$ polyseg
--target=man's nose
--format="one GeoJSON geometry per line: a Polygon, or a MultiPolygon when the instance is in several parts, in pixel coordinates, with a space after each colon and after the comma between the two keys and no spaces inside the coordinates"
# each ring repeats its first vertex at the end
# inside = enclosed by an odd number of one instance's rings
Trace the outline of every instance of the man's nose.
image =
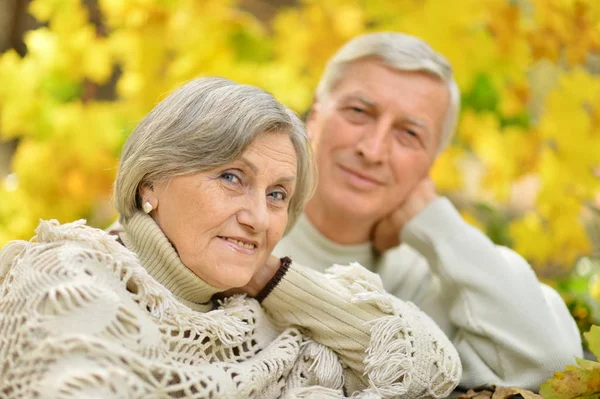
{"type": "Polygon", "coordinates": [[[366,163],[381,163],[384,159],[386,153],[388,149],[388,145],[387,141],[390,128],[389,124],[382,120],[377,123],[374,130],[366,131],[358,142],[356,146],[357,155],[363,159],[366,163]]]}
{"type": "Polygon", "coordinates": [[[258,194],[257,195],[253,195],[249,198],[245,198],[243,207],[237,214],[237,219],[240,224],[244,225],[254,232],[262,232],[266,231],[269,225],[269,215],[266,195],[258,194]]]}

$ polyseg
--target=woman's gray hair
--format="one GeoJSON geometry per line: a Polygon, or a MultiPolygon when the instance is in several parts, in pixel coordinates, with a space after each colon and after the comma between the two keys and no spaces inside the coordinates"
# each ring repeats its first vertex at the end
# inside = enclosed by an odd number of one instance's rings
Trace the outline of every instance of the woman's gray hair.
{"type": "Polygon", "coordinates": [[[387,66],[398,71],[421,71],[434,75],[447,84],[450,96],[449,104],[445,119],[438,149],[438,153],[445,149],[451,141],[457,125],[460,108],[460,92],[457,84],[454,79],[451,66],[443,56],[437,53],[424,41],[406,34],[389,32],[380,32],[361,35],[346,43],[329,61],[318,85],[316,94],[319,99],[325,101],[331,92],[342,77],[346,66],[354,61],[369,57],[374,57],[382,61],[387,66]]]}
{"type": "Polygon", "coordinates": [[[316,173],[309,141],[303,124],[295,114],[277,101],[272,95],[256,87],[238,84],[223,78],[199,78],[188,83],[171,94],[156,106],[137,126],[126,141],[122,151],[114,191],[115,204],[122,220],[126,221],[136,212],[141,210],[140,187],[166,181],[173,177],[213,169],[235,160],[260,135],[273,132],[289,135],[297,156],[296,188],[289,204],[287,231],[293,226],[297,217],[314,191],[316,181],[316,173]]]}

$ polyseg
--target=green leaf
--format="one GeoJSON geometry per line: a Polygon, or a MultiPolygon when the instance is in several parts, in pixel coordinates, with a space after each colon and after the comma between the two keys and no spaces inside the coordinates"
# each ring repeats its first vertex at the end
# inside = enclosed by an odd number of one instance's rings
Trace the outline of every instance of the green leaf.
{"type": "Polygon", "coordinates": [[[596,358],[600,359],[600,327],[595,325],[591,327],[590,331],[584,334],[585,339],[588,343],[588,348],[596,357],[596,358]]]}
{"type": "Polygon", "coordinates": [[[83,92],[83,87],[80,82],[72,79],[63,74],[53,73],[48,76],[42,83],[42,87],[46,92],[50,94],[52,98],[61,103],[65,103],[73,101],[79,98],[83,92]]]}
{"type": "Polygon", "coordinates": [[[236,54],[238,61],[259,62],[267,62],[273,58],[273,51],[272,44],[263,37],[256,33],[240,27],[238,29],[234,30],[230,36],[230,43],[236,54]]]}
{"type": "Polygon", "coordinates": [[[487,74],[479,74],[474,80],[471,88],[463,96],[463,107],[473,109],[479,112],[484,111],[491,111],[493,112],[497,110],[499,101],[499,94],[492,79],[487,74]]]}
{"type": "Polygon", "coordinates": [[[475,210],[477,219],[483,222],[485,226],[485,233],[495,244],[509,247],[513,247],[509,233],[509,221],[504,213],[484,202],[479,202],[475,204],[475,210]]]}
{"type": "Polygon", "coordinates": [[[509,126],[515,126],[522,127],[526,129],[530,128],[531,123],[531,119],[528,113],[524,112],[517,115],[511,116],[509,117],[501,116],[500,122],[502,128],[509,126]]]}
{"type": "Polygon", "coordinates": [[[599,363],[594,361],[581,358],[576,358],[576,361],[577,365],[584,369],[590,370],[597,367],[600,367],[599,363]]]}

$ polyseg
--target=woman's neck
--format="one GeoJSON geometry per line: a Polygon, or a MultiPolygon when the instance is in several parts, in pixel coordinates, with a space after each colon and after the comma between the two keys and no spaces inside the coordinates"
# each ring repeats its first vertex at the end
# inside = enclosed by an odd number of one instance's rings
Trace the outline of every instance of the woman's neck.
{"type": "Polygon", "coordinates": [[[177,297],[180,301],[194,310],[205,311],[212,309],[211,299],[214,294],[225,290],[211,286],[195,274],[184,265],[173,247],[159,227],[150,216],[137,211],[129,220],[122,222],[123,230],[119,235],[126,247],[137,255],[140,262],[151,276],[177,297]]]}
{"type": "Polygon", "coordinates": [[[317,199],[313,197],[307,204],[304,211],[308,219],[317,230],[326,237],[336,243],[344,245],[349,245],[362,244],[369,241],[375,222],[371,220],[365,221],[358,220],[354,215],[344,215],[339,213],[339,210],[329,208],[323,204],[319,203],[317,199]]]}

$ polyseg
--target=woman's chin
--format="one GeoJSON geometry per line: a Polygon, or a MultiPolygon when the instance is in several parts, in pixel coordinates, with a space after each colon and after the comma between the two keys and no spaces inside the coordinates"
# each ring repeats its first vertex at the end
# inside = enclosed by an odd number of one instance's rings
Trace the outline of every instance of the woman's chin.
{"type": "MultiPolygon", "coordinates": [[[[238,259],[220,259],[220,261],[214,262],[198,262],[193,267],[189,267],[194,273],[208,284],[216,288],[225,290],[243,287],[249,283],[257,269],[256,262],[250,262],[238,259]]],[[[212,256],[212,259],[217,258],[212,256]]]]}
{"type": "Polygon", "coordinates": [[[223,288],[228,289],[244,287],[249,283],[252,278],[254,269],[250,270],[250,267],[241,267],[237,265],[233,266],[221,266],[219,276],[214,276],[213,281],[217,284],[211,284],[218,288],[223,288]]]}

